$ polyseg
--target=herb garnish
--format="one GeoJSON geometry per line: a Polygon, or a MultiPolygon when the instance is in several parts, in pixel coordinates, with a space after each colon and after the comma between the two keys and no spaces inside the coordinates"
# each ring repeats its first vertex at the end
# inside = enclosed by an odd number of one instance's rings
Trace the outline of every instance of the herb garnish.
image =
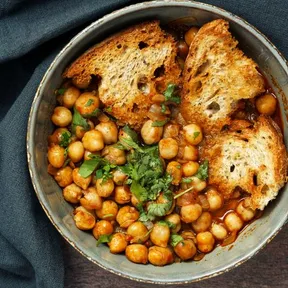
{"type": "Polygon", "coordinates": [[[96,117],[100,115],[101,111],[99,108],[96,108],[93,112],[84,114],[82,115],[86,118],[96,117]]]}
{"type": "Polygon", "coordinates": [[[99,244],[106,243],[110,242],[112,238],[112,235],[104,234],[105,235],[101,235],[97,241],[96,246],[99,246],[99,244]]]}
{"type": "Polygon", "coordinates": [[[201,132],[197,131],[193,133],[194,140],[201,134],[199,133],[201,132]]]}
{"type": "Polygon", "coordinates": [[[170,237],[170,245],[174,247],[178,245],[178,244],[184,240],[183,237],[177,234],[172,234],[170,237]]]}
{"type": "Polygon", "coordinates": [[[89,130],[89,124],[88,124],[86,119],[82,117],[82,116],[74,106],[74,112],[72,120],[72,130],[74,134],[76,130],[77,125],[78,126],[81,126],[85,131],[89,130]]]}
{"type": "Polygon", "coordinates": [[[199,167],[197,172],[194,176],[200,179],[201,180],[206,180],[208,177],[208,160],[205,160],[199,167]]]}
{"type": "Polygon", "coordinates": [[[69,145],[71,138],[71,133],[68,131],[64,131],[61,135],[61,141],[60,139],[59,145],[62,147],[67,147],[69,145]]]}
{"type": "Polygon", "coordinates": [[[168,122],[169,122],[170,119],[168,117],[167,119],[160,121],[155,121],[152,123],[152,127],[162,127],[168,122]]]}
{"type": "Polygon", "coordinates": [[[89,99],[84,106],[85,107],[87,107],[91,106],[94,102],[94,100],[93,99],[89,99]]]}
{"type": "Polygon", "coordinates": [[[178,94],[178,86],[175,84],[168,84],[168,85],[166,89],[163,94],[164,94],[165,98],[165,101],[168,101],[173,102],[177,104],[179,104],[181,103],[181,99],[179,95],[178,94]]]}
{"type": "Polygon", "coordinates": [[[61,88],[57,90],[57,94],[59,95],[63,95],[67,89],[65,88],[61,88]]]}

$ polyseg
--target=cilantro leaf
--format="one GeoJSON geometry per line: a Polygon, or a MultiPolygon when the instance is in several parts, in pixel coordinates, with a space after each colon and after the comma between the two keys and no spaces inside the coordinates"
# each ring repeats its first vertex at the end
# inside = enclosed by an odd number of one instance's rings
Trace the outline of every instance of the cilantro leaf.
{"type": "Polygon", "coordinates": [[[177,228],[175,227],[177,226],[173,223],[167,220],[161,220],[156,223],[160,225],[165,225],[169,227],[171,229],[177,228]]]}
{"type": "Polygon", "coordinates": [[[173,247],[177,246],[178,244],[184,240],[183,237],[177,234],[172,234],[170,237],[170,245],[173,247]]]}
{"type": "Polygon", "coordinates": [[[193,133],[194,140],[201,134],[199,133],[201,132],[197,131],[193,133]]]}
{"type": "Polygon", "coordinates": [[[209,163],[208,165],[208,160],[205,160],[199,167],[197,172],[194,176],[200,179],[201,180],[206,180],[208,177],[208,169],[209,163]]]}
{"type": "Polygon", "coordinates": [[[74,106],[74,112],[72,120],[72,129],[73,133],[75,133],[76,127],[79,126],[83,127],[83,129],[87,131],[88,129],[89,131],[89,124],[88,124],[86,119],[82,117],[82,116],[74,106]]]}
{"type": "Polygon", "coordinates": [[[133,141],[138,144],[139,143],[138,138],[138,137],[137,133],[133,130],[127,125],[126,124],[123,128],[123,130],[132,140],[133,141]]]}
{"type": "Polygon", "coordinates": [[[99,156],[89,160],[85,160],[80,167],[79,172],[79,173],[82,177],[86,178],[92,174],[95,169],[97,169],[100,164],[102,160],[103,159],[99,156]]]}
{"type": "Polygon", "coordinates": [[[96,108],[93,112],[89,113],[83,114],[83,117],[88,118],[95,117],[99,116],[99,115],[101,112],[102,111],[98,108],[96,108]]]}
{"type": "Polygon", "coordinates": [[[132,183],[130,189],[133,194],[138,200],[142,202],[147,200],[148,198],[148,193],[146,189],[140,185],[137,181],[133,180],[132,179],[132,183]]]}
{"type": "Polygon", "coordinates": [[[167,203],[163,203],[157,204],[159,203],[153,203],[148,206],[147,213],[149,217],[153,217],[155,218],[156,216],[160,217],[166,215],[166,214],[170,209],[172,206],[172,201],[168,201],[167,203]]]}
{"type": "Polygon", "coordinates": [[[181,181],[183,183],[188,183],[188,184],[192,182],[192,179],[188,177],[183,177],[181,181]]]}
{"type": "Polygon", "coordinates": [[[104,235],[100,235],[99,239],[97,241],[96,246],[99,246],[99,244],[106,243],[110,242],[112,238],[112,235],[108,234],[110,235],[106,234],[102,234],[104,235]]]}
{"type": "Polygon", "coordinates": [[[169,101],[173,102],[177,104],[179,104],[181,103],[181,99],[178,95],[178,88],[176,84],[168,84],[168,85],[165,91],[164,90],[165,101],[169,101]]]}
{"type": "Polygon", "coordinates": [[[165,113],[167,108],[166,109],[166,105],[162,103],[161,106],[161,112],[164,113],[165,113]]]}
{"type": "Polygon", "coordinates": [[[59,95],[63,95],[67,89],[65,88],[61,88],[57,90],[57,94],[59,95]]]}
{"type": "Polygon", "coordinates": [[[169,118],[162,121],[155,121],[152,123],[152,127],[162,127],[168,122],[169,122],[170,119],[169,118]]]}
{"type": "Polygon", "coordinates": [[[71,133],[68,131],[64,131],[61,135],[61,141],[60,139],[59,145],[62,147],[67,147],[69,145],[71,138],[71,133]]]}
{"type": "Polygon", "coordinates": [[[93,99],[89,99],[84,106],[85,107],[87,107],[91,106],[94,102],[94,100],[93,99]]]}
{"type": "Polygon", "coordinates": [[[105,110],[106,112],[110,112],[111,114],[112,110],[112,107],[110,106],[106,107],[105,110]]]}

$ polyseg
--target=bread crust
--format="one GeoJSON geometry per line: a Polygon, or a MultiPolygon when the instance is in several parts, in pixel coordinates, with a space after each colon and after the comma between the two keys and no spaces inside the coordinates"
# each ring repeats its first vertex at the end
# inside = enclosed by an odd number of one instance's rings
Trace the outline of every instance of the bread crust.
{"type": "Polygon", "coordinates": [[[214,135],[207,138],[200,150],[201,160],[205,159],[209,161],[209,184],[216,186],[223,195],[226,200],[232,197],[235,189],[240,188],[250,194],[251,194],[249,204],[254,209],[258,209],[263,210],[268,203],[277,196],[278,192],[284,185],[286,180],[288,163],[287,154],[282,135],[280,130],[276,123],[269,117],[260,116],[254,124],[247,125],[248,122],[243,121],[234,126],[238,130],[227,130],[214,135]],[[240,126],[244,127],[241,130],[240,126]]]}
{"type": "Polygon", "coordinates": [[[176,43],[173,37],[162,30],[159,25],[159,21],[149,21],[131,27],[123,31],[112,36],[93,47],[86,52],[67,68],[63,75],[64,78],[71,78],[79,84],[88,83],[91,79],[91,75],[96,75],[101,78],[98,88],[99,98],[105,106],[109,106],[109,113],[115,117],[121,122],[129,124],[138,130],[146,120],[148,111],[152,103],[152,98],[155,94],[163,92],[169,83],[179,84],[181,71],[176,59],[177,54],[176,43]]]}
{"type": "Polygon", "coordinates": [[[237,104],[238,100],[243,99],[253,98],[264,91],[264,81],[262,77],[258,72],[256,63],[251,59],[245,56],[243,52],[237,48],[238,42],[234,39],[229,31],[229,23],[223,19],[219,19],[208,23],[201,27],[190,46],[183,73],[183,83],[181,112],[185,120],[189,123],[197,123],[203,128],[205,133],[213,133],[221,130],[224,125],[230,124],[231,120],[231,115],[237,108],[237,104]]]}

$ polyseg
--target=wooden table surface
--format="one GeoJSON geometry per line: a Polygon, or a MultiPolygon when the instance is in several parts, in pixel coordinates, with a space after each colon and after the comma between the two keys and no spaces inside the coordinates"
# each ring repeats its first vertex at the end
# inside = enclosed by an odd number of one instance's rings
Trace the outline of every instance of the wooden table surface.
{"type": "MultiPolygon", "coordinates": [[[[191,284],[183,285],[180,287],[207,288],[259,288],[266,288],[270,287],[277,288],[288,288],[288,225],[286,225],[272,241],[261,251],[254,257],[231,271],[210,279],[191,284]]],[[[106,271],[89,261],[80,254],[63,239],[63,251],[65,267],[65,288],[86,288],[95,287],[108,288],[113,287],[122,288],[165,287],[162,285],[154,285],[136,282],[131,280],[125,279],[106,271]]],[[[164,286],[172,288],[179,287],[178,285],[164,286]]]]}

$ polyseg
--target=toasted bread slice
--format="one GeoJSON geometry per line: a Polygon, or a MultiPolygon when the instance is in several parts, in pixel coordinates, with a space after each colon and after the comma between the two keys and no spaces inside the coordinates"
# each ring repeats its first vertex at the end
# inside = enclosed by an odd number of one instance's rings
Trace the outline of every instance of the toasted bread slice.
{"type": "Polygon", "coordinates": [[[185,120],[189,123],[198,123],[203,128],[205,133],[210,133],[220,131],[223,126],[230,123],[230,116],[237,108],[237,104],[238,100],[252,98],[264,91],[264,83],[263,79],[257,70],[257,66],[255,62],[244,55],[242,51],[237,48],[238,43],[232,36],[228,30],[229,26],[227,21],[220,19],[207,23],[199,30],[190,46],[183,73],[183,83],[181,113],[185,120]]]}
{"type": "Polygon", "coordinates": [[[159,25],[159,21],[150,21],[129,28],[107,39],[89,50],[75,61],[62,75],[66,78],[71,78],[80,85],[87,83],[91,80],[91,75],[97,75],[101,80],[98,89],[100,99],[106,107],[109,106],[109,113],[115,117],[121,122],[132,125],[136,129],[141,127],[143,123],[147,118],[147,113],[152,103],[151,97],[159,92],[163,92],[169,83],[179,84],[181,71],[176,60],[177,49],[176,44],[172,36],[164,32],[159,25]]]}
{"type": "Polygon", "coordinates": [[[276,197],[279,190],[285,183],[287,172],[287,154],[280,129],[272,119],[260,116],[254,124],[248,124],[241,120],[233,125],[238,130],[232,131],[224,131],[209,137],[201,149],[201,160],[207,159],[209,162],[209,184],[216,186],[223,195],[225,199],[229,199],[236,188],[240,188],[250,194],[250,206],[254,209],[258,209],[263,210],[270,200],[276,197]]]}

